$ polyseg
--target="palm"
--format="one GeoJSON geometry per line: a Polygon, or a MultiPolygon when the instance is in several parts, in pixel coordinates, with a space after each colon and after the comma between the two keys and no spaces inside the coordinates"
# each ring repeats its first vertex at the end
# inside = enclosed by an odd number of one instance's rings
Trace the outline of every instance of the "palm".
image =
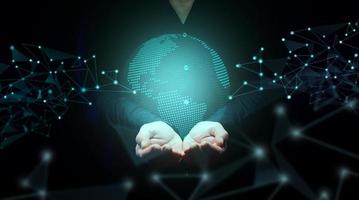
{"type": "Polygon", "coordinates": [[[136,153],[141,157],[150,153],[154,151],[169,151],[175,154],[182,155],[182,141],[180,137],[170,126],[163,122],[157,121],[158,122],[153,122],[142,126],[136,138],[137,145],[136,146],[136,153]]]}
{"type": "Polygon", "coordinates": [[[189,133],[185,138],[183,142],[183,150],[186,152],[190,151],[191,149],[204,147],[205,146],[209,146],[213,149],[219,152],[223,152],[224,150],[224,143],[228,136],[228,134],[221,124],[217,122],[203,121],[194,126],[189,133]]]}

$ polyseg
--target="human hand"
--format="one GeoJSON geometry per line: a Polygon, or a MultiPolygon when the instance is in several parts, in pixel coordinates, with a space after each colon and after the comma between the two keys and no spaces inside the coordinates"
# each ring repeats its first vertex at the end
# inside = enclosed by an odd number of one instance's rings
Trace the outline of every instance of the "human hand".
{"type": "Polygon", "coordinates": [[[182,139],[169,125],[164,122],[160,121],[156,121],[142,125],[138,134],[136,137],[136,153],[140,158],[154,152],[169,152],[178,156],[184,156],[182,148],[182,139]]]}
{"type": "Polygon", "coordinates": [[[214,150],[219,153],[220,153],[224,152],[225,148],[225,143],[228,138],[228,134],[227,132],[219,122],[206,121],[202,121],[202,122],[197,123],[191,130],[188,135],[184,138],[183,143],[183,149],[184,153],[187,153],[194,150],[195,149],[201,149],[205,147],[214,150]]]}

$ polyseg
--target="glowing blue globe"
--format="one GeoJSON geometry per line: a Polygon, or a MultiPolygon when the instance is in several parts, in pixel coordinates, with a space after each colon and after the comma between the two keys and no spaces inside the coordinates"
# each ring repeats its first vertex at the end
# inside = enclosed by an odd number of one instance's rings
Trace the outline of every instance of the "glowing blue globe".
{"type": "Polygon", "coordinates": [[[128,73],[128,80],[131,88],[137,92],[139,98],[149,106],[155,105],[155,109],[163,120],[176,129],[182,137],[188,134],[191,128],[198,122],[203,120],[208,113],[223,104],[229,95],[230,82],[226,68],[219,55],[204,42],[194,37],[184,34],[167,34],[149,40],[142,45],[137,53],[129,64],[128,73]]]}

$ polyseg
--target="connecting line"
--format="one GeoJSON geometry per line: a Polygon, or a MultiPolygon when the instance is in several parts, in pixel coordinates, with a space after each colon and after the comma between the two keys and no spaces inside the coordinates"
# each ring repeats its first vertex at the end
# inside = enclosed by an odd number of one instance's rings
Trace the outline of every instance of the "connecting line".
{"type": "Polygon", "coordinates": [[[228,142],[230,142],[241,147],[248,148],[246,149],[252,150],[253,148],[253,147],[247,144],[246,144],[234,139],[232,139],[228,142]]]}
{"type": "Polygon", "coordinates": [[[340,178],[337,188],[335,195],[335,199],[333,200],[339,200],[341,192],[343,186],[344,178],[340,178]]]}
{"type": "Polygon", "coordinates": [[[263,184],[256,185],[245,187],[230,191],[220,194],[208,197],[206,197],[200,200],[210,200],[219,199],[234,195],[246,192],[259,188],[271,185],[275,183],[277,183],[277,181],[273,182],[271,182],[263,184]]]}
{"type": "Polygon", "coordinates": [[[341,107],[329,113],[324,116],[309,123],[299,130],[304,131],[318,124],[323,121],[324,121],[337,114],[346,109],[346,107],[344,106],[341,107]]]}
{"type": "Polygon", "coordinates": [[[157,182],[168,194],[176,200],[181,200],[181,198],[177,195],[166,185],[161,182],[161,180],[158,180],[157,182]]]}
{"type": "Polygon", "coordinates": [[[1,200],[12,200],[27,199],[33,197],[40,196],[36,193],[30,193],[32,194],[28,194],[16,196],[4,198],[0,199],[1,200]]]}
{"type": "Polygon", "coordinates": [[[195,189],[193,191],[188,199],[191,200],[195,199],[196,195],[204,182],[206,181],[202,180],[197,184],[197,185],[195,189]]]}
{"type": "Polygon", "coordinates": [[[300,137],[305,139],[313,143],[317,144],[321,146],[338,152],[345,155],[353,158],[359,160],[359,155],[356,154],[345,150],[330,144],[324,142],[313,138],[308,136],[302,135],[300,137]]]}
{"type": "Polygon", "coordinates": [[[161,179],[166,179],[171,178],[176,179],[191,178],[199,178],[202,177],[198,174],[184,174],[186,175],[180,174],[161,174],[161,179]]]}
{"type": "Polygon", "coordinates": [[[282,189],[284,185],[285,184],[281,183],[280,184],[279,183],[275,189],[268,198],[268,200],[272,200],[281,189],[282,189]]]}
{"type": "Polygon", "coordinates": [[[352,176],[357,177],[355,178],[359,178],[359,173],[358,172],[348,171],[348,173],[352,176]]]}

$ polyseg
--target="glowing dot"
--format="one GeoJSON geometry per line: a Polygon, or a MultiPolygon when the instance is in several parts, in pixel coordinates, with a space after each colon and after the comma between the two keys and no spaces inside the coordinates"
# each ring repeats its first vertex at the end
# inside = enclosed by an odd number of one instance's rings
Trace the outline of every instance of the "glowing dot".
{"type": "Polygon", "coordinates": [[[186,101],[185,99],[183,103],[186,105],[190,104],[189,103],[189,100],[186,99],[186,101]]]}
{"type": "Polygon", "coordinates": [[[47,162],[51,161],[53,156],[51,151],[47,150],[43,152],[42,155],[42,160],[43,162],[47,162]]]}
{"type": "Polygon", "coordinates": [[[15,48],[12,44],[10,47],[10,51],[11,49],[12,51],[16,49],[15,48]]]}
{"type": "Polygon", "coordinates": [[[282,38],[281,41],[284,42],[287,40],[284,38],[282,38]]]}
{"type": "Polygon", "coordinates": [[[80,60],[81,58],[81,56],[76,57],[80,60]]]}
{"type": "Polygon", "coordinates": [[[21,187],[26,188],[30,187],[30,183],[28,179],[23,179],[23,181],[22,179],[20,183],[21,187]]]}
{"type": "Polygon", "coordinates": [[[308,27],[307,30],[310,31],[311,31],[311,27],[308,27]]]}
{"type": "Polygon", "coordinates": [[[246,85],[249,83],[246,81],[244,81],[243,84],[246,85]]]}
{"type": "Polygon", "coordinates": [[[295,128],[296,129],[292,129],[290,134],[294,137],[296,138],[301,136],[302,133],[301,132],[299,129],[295,128]]]}
{"type": "Polygon", "coordinates": [[[354,108],[355,107],[357,102],[355,100],[351,100],[347,102],[346,105],[348,108],[354,108]]]}
{"type": "Polygon", "coordinates": [[[262,61],[264,60],[260,59],[257,61],[261,64],[264,62],[262,61]]]}
{"type": "Polygon", "coordinates": [[[262,91],[265,89],[263,87],[259,87],[259,90],[262,91]]]}
{"type": "Polygon", "coordinates": [[[137,91],[135,90],[132,91],[133,94],[137,94],[137,91]]]}
{"type": "Polygon", "coordinates": [[[101,86],[97,85],[95,87],[97,90],[101,88],[99,87],[101,86]]]}
{"type": "Polygon", "coordinates": [[[129,179],[128,179],[124,181],[123,186],[127,191],[132,189],[134,185],[134,184],[133,180],[129,179]]]}
{"type": "Polygon", "coordinates": [[[293,35],[294,35],[294,31],[291,31],[290,34],[293,35]]]}
{"type": "Polygon", "coordinates": [[[277,105],[275,108],[275,112],[277,116],[283,116],[286,112],[286,110],[284,106],[282,105],[277,105]]]}
{"type": "Polygon", "coordinates": [[[231,96],[228,96],[228,99],[231,100],[233,99],[233,96],[229,95],[231,96]]]}
{"type": "Polygon", "coordinates": [[[119,73],[119,70],[116,69],[115,72],[116,74],[119,73]]]}
{"type": "Polygon", "coordinates": [[[160,180],[160,176],[157,174],[153,174],[151,177],[151,178],[154,182],[158,182],[160,180]]]}
{"type": "Polygon", "coordinates": [[[207,172],[203,172],[201,175],[202,182],[203,180],[204,182],[209,180],[210,176],[207,172]]]}
{"type": "Polygon", "coordinates": [[[241,66],[241,64],[236,64],[235,66],[236,68],[240,68],[241,66]]]}
{"type": "Polygon", "coordinates": [[[287,95],[287,99],[291,99],[292,98],[291,95],[287,95]]]}
{"type": "Polygon", "coordinates": [[[83,87],[82,89],[81,87],[81,92],[84,93],[88,90],[87,89],[83,87]]]}
{"type": "Polygon", "coordinates": [[[255,60],[257,59],[257,56],[253,56],[252,59],[255,60]]]}
{"type": "Polygon", "coordinates": [[[92,54],[92,58],[96,58],[96,57],[95,53],[93,56],[92,54]]]}
{"type": "Polygon", "coordinates": [[[58,116],[59,121],[62,117],[60,116],[58,116]]]}
{"type": "Polygon", "coordinates": [[[91,106],[92,104],[92,102],[87,103],[91,106]]]}
{"type": "Polygon", "coordinates": [[[43,48],[39,45],[38,48],[39,49],[43,48]]]}
{"type": "Polygon", "coordinates": [[[355,58],[358,57],[358,53],[355,53],[354,56],[355,58]]]}
{"type": "Polygon", "coordinates": [[[105,71],[101,71],[101,74],[104,75],[105,75],[105,71]]]}
{"type": "Polygon", "coordinates": [[[308,65],[308,63],[305,63],[304,66],[307,67],[308,65]]]}
{"type": "Polygon", "coordinates": [[[117,82],[119,81],[115,80],[114,79],[113,84],[117,85],[119,83],[117,82]]]}
{"type": "Polygon", "coordinates": [[[183,37],[187,37],[187,33],[183,33],[182,35],[183,37]]]}
{"type": "Polygon", "coordinates": [[[45,99],[44,98],[43,103],[47,103],[47,100],[45,99]]]}
{"type": "Polygon", "coordinates": [[[286,184],[289,180],[288,176],[284,174],[281,174],[279,177],[279,181],[284,184],[285,182],[286,184]]]}
{"type": "Polygon", "coordinates": [[[264,74],[261,72],[259,74],[260,77],[263,77],[264,74]]]}
{"type": "Polygon", "coordinates": [[[320,194],[320,199],[325,199],[323,200],[329,199],[329,192],[327,191],[322,191],[320,194]]]}
{"type": "Polygon", "coordinates": [[[343,178],[347,177],[349,174],[349,170],[345,168],[342,168],[340,171],[340,177],[343,178]]]}
{"type": "Polygon", "coordinates": [[[183,69],[186,71],[190,70],[189,69],[189,66],[188,65],[184,65],[183,69]]]}
{"type": "Polygon", "coordinates": [[[263,148],[259,147],[255,147],[254,149],[254,153],[255,157],[260,159],[264,157],[265,153],[263,148]]]}
{"type": "Polygon", "coordinates": [[[44,190],[39,190],[37,193],[38,196],[42,198],[45,198],[47,194],[48,193],[44,190]]]}
{"type": "Polygon", "coordinates": [[[52,94],[53,92],[50,88],[48,91],[48,94],[52,94]]]}
{"type": "Polygon", "coordinates": [[[264,47],[261,47],[260,50],[263,51],[264,51],[264,47]]]}

